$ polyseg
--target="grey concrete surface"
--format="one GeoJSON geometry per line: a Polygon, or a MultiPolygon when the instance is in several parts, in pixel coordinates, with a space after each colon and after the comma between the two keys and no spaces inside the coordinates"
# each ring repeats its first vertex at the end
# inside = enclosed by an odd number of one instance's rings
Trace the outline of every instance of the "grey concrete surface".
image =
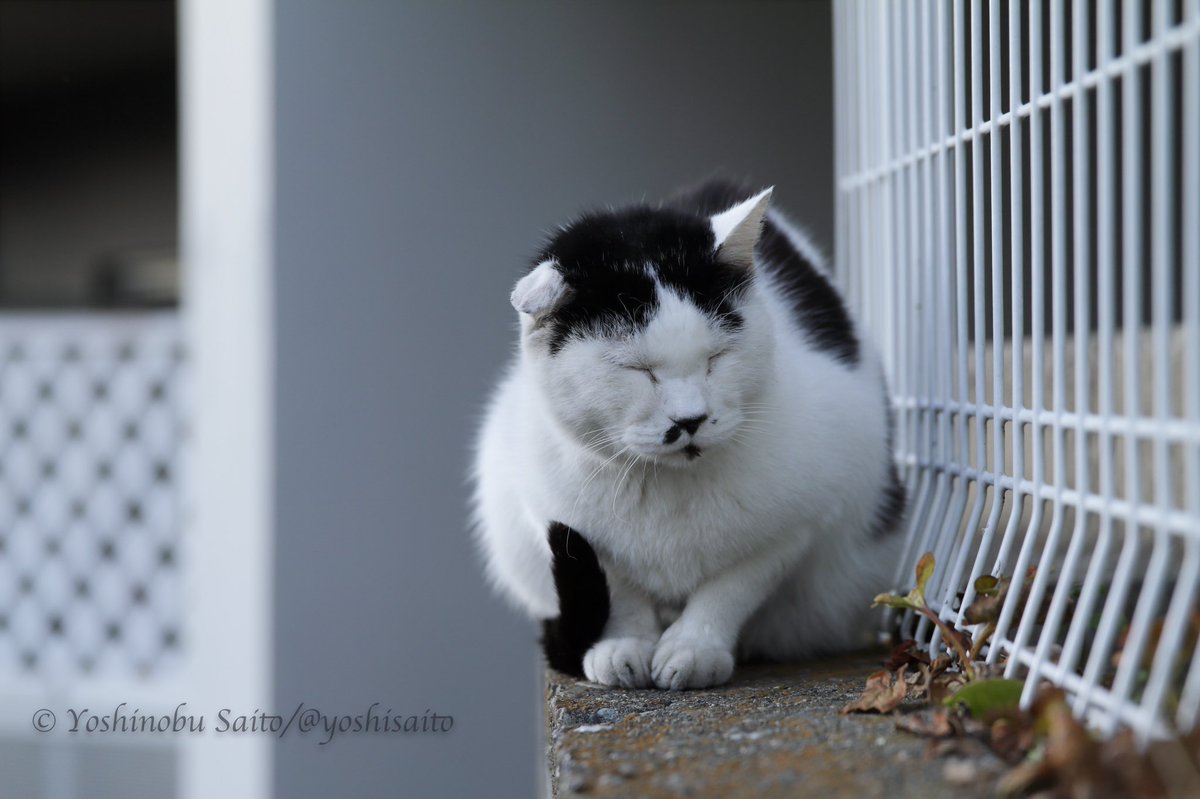
{"type": "Polygon", "coordinates": [[[696,799],[770,799],[774,797],[874,797],[926,799],[990,795],[1003,767],[992,755],[975,756],[969,761],[931,758],[927,740],[896,730],[894,717],[863,714],[839,715],[840,708],[860,694],[867,675],[879,668],[880,656],[865,655],[795,664],[743,666],[729,685],[711,690],[680,692],[612,690],[551,672],[547,674],[547,772],[554,797],[692,797],[696,799]]]}

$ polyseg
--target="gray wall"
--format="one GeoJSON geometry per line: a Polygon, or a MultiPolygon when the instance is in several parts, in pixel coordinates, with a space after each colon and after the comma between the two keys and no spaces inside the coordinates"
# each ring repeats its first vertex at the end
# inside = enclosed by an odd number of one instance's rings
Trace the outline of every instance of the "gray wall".
{"type": "Polygon", "coordinates": [[[304,735],[282,741],[274,765],[278,796],[532,796],[535,788],[538,699],[534,629],[489,594],[465,529],[467,449],[485,394],[512,347],[514,319],[506,296],[543,232],[587,205],[656,197],[719,169],[777,185],[777,200],[810,223],[819,242],[832,245],[832,132],[830,18],[826,3],[496,3],[279,0],[276,7],[277,117],[277,415],[276,697],[279,708],[304,701],[338,713],[361,712],[374,700],[404,712],[452,713],[455,728],[447,738],[345,738],[323,748],[304,735]]]}

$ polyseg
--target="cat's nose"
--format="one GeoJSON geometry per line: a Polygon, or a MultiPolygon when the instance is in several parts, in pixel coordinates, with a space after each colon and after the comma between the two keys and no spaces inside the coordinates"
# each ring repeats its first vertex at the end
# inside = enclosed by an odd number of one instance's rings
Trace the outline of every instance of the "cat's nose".
{"type": "Polygon", "coordinates": [[[707,414],[681,419],[672,419],[675,425],[685,430],[691,435],[695,435],[700,425],[709,418],[707,414]]]}

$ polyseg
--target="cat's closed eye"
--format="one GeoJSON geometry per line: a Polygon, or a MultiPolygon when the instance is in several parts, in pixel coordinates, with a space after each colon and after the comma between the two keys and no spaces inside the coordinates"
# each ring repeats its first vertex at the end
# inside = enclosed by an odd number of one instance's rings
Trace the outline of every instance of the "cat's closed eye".
{"type": "Polygon", "coordinates": [[[658,379],[652,368],[644,365],[634,364],[625,367],[625,368],[645,374],[649,378],[652,383],[656,384],[658,383],[658,379]]]}
{"type": "Polygon", "coordinates": [[[728,353],[728,350],[721,350],[709,356],[707,363],[707,373],[711,375],[715,362],[724,355],[728,353]]]}

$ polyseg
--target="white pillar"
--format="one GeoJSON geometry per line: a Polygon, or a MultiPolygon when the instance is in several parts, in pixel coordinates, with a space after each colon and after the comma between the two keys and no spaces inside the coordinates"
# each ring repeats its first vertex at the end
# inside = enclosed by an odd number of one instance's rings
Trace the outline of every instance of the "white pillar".
{"type": "Polygon", "coordinates": [[[179,792],[185,799],[222,796],[265,797],[271,794],[271,738],[260,735],[223,736],[212,732],[216,711],[227,706],[237,713],[271,712],[272,480],[272,91],[271,3],[267,0],[183,0],[180,6],[182,191],[182,232],[184,263],[184,320],[190,382],[184,492],[184,571],[187,576],[184,644],[188,662],[189,703],[204,713],[210,729],[184,739],[179,792]]]}

